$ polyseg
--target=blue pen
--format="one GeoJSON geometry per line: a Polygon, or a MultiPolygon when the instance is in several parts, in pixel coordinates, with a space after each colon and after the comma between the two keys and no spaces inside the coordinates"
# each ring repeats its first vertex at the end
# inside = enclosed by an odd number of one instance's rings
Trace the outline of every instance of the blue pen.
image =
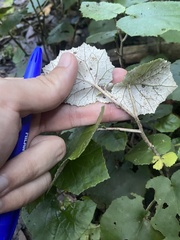
{"type": "MultiPolygon", "coordinates": [[[[0,240],[11,240],[15,231],[19,216],[20,210],[19,208],[18,210],[17,210],[2,214],[0,214],[0,240]]],[[[42,66],[42,51],[40,47],[36,47],[31,56],[28,63],[24,76],[25,79],[35,77],[39,75],[40,75],[42,66]]],[[[31,120],[31,115],[27,115],[29,116],[22,118],[22,128],[19,134],[18,142],[17,143],[10,157],[10,159],[14,157],[24,151],[26,148],[29,132],[31,120]]]]}

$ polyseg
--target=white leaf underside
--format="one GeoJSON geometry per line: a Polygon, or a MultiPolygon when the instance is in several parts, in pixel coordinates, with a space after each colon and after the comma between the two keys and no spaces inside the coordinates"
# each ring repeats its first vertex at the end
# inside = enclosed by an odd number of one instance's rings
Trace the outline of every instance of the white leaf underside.
{"type": "MultiPolygon", "coordinates": [[[[170,63],[162,59],[157,59],[157,60],[147,63],[135,68],[127,73],[123,82],[113,85],[112,89],[107,92],[117,105],[134,117],[141,114],[154,113],[159,104],[165,100],[169,94],[173,92],[177,86],[170,71],[170,63]]],[[[56,59],[52,61],[43,69],[45,74],[48,73],[56,67],[62,54],[65,52],[70,52],[74,54],[78,61],[78,73],[77,78],[71,92],[65,101],[68,104],[79,106],[84,106],[98,101],[104,103],[112,102],[111,100],[102,94],[99,89],[107,89],[107,86],[111,85],[113,66],[105,50],[101,50],[84,43],[80,47],[71,49],[69,50],[61,51],[56,59]]]]}
{"type": "Polygon", "coordinates": [[[76,57],[78,61],[78,73],[76,81],[70,94],[67,98],[65,102],[71,104],[71,105],[84,106],[91,103],[95,103],[97,101],[97,97],[99,93],[95,86],[97,85],[101,87],[104,86],[112,81],[112,72],[114,68],[105,50],[101,50],[91,46],[84,43],[79,47],[64,51],[61,51],[57,58],[49,63],[49,64],[45,66],[44,71],[46,73],[50,72],[54,67],[56,67],[61,56],[65,52],[69,52],[73,53],[76,57]]]}
{"type": "Polygon", "coordinates": [[[140,66],[138,72],[136,68],[129,72],[122,83],[117,84],[113,86],[112,93],[113,97],[117,100],[118,104],[132,116],[137,115],[150,113],[154,113],[161,102],[165,101],[167,97],[171,92],[175,90],[177,86],[174,80],[170,71],[170,63],[165,60],[161,59],[156,60],[151,62],[140,66]]]}

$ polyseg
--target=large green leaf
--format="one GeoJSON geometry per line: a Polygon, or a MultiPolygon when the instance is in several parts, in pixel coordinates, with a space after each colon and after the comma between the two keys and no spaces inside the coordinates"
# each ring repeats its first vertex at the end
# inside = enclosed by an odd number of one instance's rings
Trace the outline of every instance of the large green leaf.
{"type": "Polygon", "coordinates": [[[81,237],[79,240],[100,240],[100,226],[98,226],[100,225],[90,224],[89,228],[87,230],[81,237]]]}
{"type": "Polygon", "coordinates": [[[24,14],[21,12],[17,11],[12,14],[8,15],[1,25],[0,26],[0,34],[1,36],[8,35],[9,31],[13,29],[15,27],[16,27],[17,24],[20,23],[22,18],[23,18],[24,14]]]}
{"type": "Polygon", "coordinates": [[[180,127],[180,118],[177,116],[173,114],[170,114],[162,118],[156,123],[155,127],[158,131],[163,132],[173,132],[180,127]]]}
{"type": "Polygon", "coordinates": [[[101,182],[109,178],[109,176],[105,163],[104,158],[102,154],[101,147],[93,142],[91,142],[86,149],[79,158],[74,161],[70,161],[66,166],[61,174],[57,180],[56,184],[59,189],[62,189],[73,193],[78,195],[79,194],[85,190],[96,185],[101,182]]]}
{"type": "Polygon", "coordinates": [[[129,15],[122,18],[117,22],[117,27],[119,28],[131,36],[157,36],[162,34],[170,30],[180,30],[180,4],[179,2],[163,1],[161,2],[155,1],[152,2],[142,3],[130,6],[130,7],[126,9],[126,14],[129,15]]]}
{"type": "Polygon", "coordinates": [[[106,150],[114,152],[115,151],[120,151],[125,149],[127,141],[127,134],[123,132],[117,131],[111,131],[101,130],[96,132],[93,138],[98,144],[104,147],[105,147],[106,150]]]}
{"type": "Polygon", "coordinates": [[[168,177],[160,176],[149,180],[146,186],[148,188],[152,188],[155,190],[155,194],[154,199],[157,203],[155,215],[154,216],[151,220],[152,226],[156,229],[160,231],[165,237],[175,237],[175,238],[179,237],[180,227],[179,221],[180,211],[180,200],[179,202],[180,196],[180,171],[176,171],[172,176],[171,179],[166,178],[168,177]]]}
{"type": "MultiPolygon", "coordinates": [[[[151,164],[154,154],[152,151],[143,140],[142,140],[125,155],[125,159],[131,162],[136,165],[138,165],[151,164]]],[[[149,140],[154,146],[159,153],[160,154],[164,154],[168,152],[171,148],[171,138],[164,134],[154,134],[149,137],[149,140]]]]}
{"type": "Polygon", "coordinates": [[[107,161],[109,176],[110,174],[110,178],[101,183],[94,187],[89,189],[85,192],[91,199],[97,203],[99,208],[104,208],[104,206],[109,206],[114,199],[124,196],[130,196],[132,192],[140,195],[144,195],[145,193],[145,186],[147,182],[150,178],[150,174],[149,170],[147,166],[143,166],[139,167],[137,171],[135,173],[132,169],[132,164],[126,162],[120,167],[117,166],[117,163],[120,157],[120,154],[117,154],[117,161],[115,158],[114,153],[113,156],[109,155],[106,157],[110,159],[107,161]]]}
{"type": "Polygon", "coordinates": [[[47,39],[48,44],[59,43],[63,41],[70,41],[72,38],[74,34],[74,29],[71,24],[67,22],[63,22],[63,23],[58,24],[56,27],[51,30],[47,39]]]}
{"type": "Polygon", "coordinates": [[[170,30],[166,32],[161,35],[161,36],[165,41],[169,43],[171,42],[180,43],[180,31],[174,30],[170,30]]]}
{"type": "Polygon", "coordinates": [[[144,2],[147,2],[149,0],[114,0],[114,3],[118,3],[124,5],[122,6],[128,7],[132,5],[144,2]]]}
{"type": "Polygon", "coordinates": [[[142,204],[143,198],[139,196],[133,199],[129,199],[129,198],[125,196],[118,199],[114,200],[101,219],[101,238],[104,240],[126,240],[124,239],[133,240],[162,240],[163,238],[162,234],[158,231],[154,230],[150,223],[148,219],[148,212],[144,209],[142,204]]]}
{"type": "Polygon", "coordinates": [[[83,15],[83,17],[91,18],[97,21],[102,20],[111,19],[115,18],[118,14],[122,13],[125,11],[125,7],[120,4],[119,4],[104,2],[96,3],[98,2],[90,2],[86,1],[88,2],[82,2],[80,9],[83,15]]]}
{"type": "Polygon", "coordinates": [[[60,209],[60,203],[53,199],[52,201],[52,195],[51,198],[47,198],[43,201],[29,214],[24,210],[22,215],[26,225],[29,231],[31,232],[33,240],[46,240],[44,239],[51,240],[78,240],[87,229],[88,229],[93,217],[95,209],[95,205],[91,200],[77,201],[73,203],[62,209],[60,209]]]}
{"type": "Polygon", "coordinates": [[[102,44],[103,45],[109,42],[110,42],[114,41],[115,35],[117,32],[117,30],[112,30],[114,31],[102,32],[96,33],[88,37],[86,40],[87,43],[96,43],[98,42],[102,44]]]}
{"type": "Polygon", "coordinates": [[[67,148],[66,154],[62,160],[63,167],[60,163],[60,165],[56,171],[52,184],[54,184],[54,183],[63,169],[68,160],[74,160],[79,158],[80,156],[84,151],[90,142],[101,121],[103,116],[104,111],[104,107],[102,107],[101,111],[97,120],[95,124],[91,126],[86,126],[77,128],[73,130],[72,129],[72,133],[67,132],[67,134],[64,134],[69,136],[66,140],[65,139],[67,148]]]}

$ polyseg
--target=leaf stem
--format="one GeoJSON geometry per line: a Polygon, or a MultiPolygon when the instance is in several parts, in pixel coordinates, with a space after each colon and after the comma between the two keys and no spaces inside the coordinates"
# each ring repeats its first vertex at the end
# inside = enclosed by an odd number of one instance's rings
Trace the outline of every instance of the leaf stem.
{"type": "Polygon", "coordinates": [[[127,132],[140,133],[141,135],[141,131],[137,129],[130,129],[126,128],[112,127],[109,127],[105,128],[99,128],[96,130],[101,130],[101,131],[105,130],[109,131],[114,130],[127,132]]]}
{"type": "Polygon", "coordinates": [[[121,105],[116,99],[114,99],[110,92],[102,89],[101,87],[96,84],[92,85],[98,90],[105,96],[111,100],[111,102],[113,102],[117,107],[121,108],[125,111],[130,115],[133,117],[135,116],[132,116],[132,112],[131,114],[130,111],[124,107],[122,106],[121,105]]]}
{"type": "Polygon", "coordinates": [[[129,93],[131,100],[133,108],[133,114],[128,111],[128,110],[121,106],[119,102],[117,102],[116,98],[115,100],[109,91],[103,90],[100,86],[96,85],[93,86],[98,90],[104,95],[110,99],[115,105],[120,107],[124,110],[130,115],[133,117],[137,124],[139,129],[139,132],[138,130],[134,130],[139,133],[144,141],[156,156],[160,156],[159,152],[157,151],[155,147],[149,140],[146,135],[144,131],[141,123],[138,117],[135,104],[134,103],[134,98],[133,98],[130,86],[128,88],[129,93]]]}
{"type": "Polygon", "coordinates": [[[128,91],[130,96],[133,109],[134,114],[133,116],[139,128],[140,132],[140,134],[145,143],[146,143],[153,152],[155,155],[160,156],[159,152],[156,149],[154,145],[150,142],[145,133],[141,123],[138,117],[136,107],[134,103],[134,99],[131,91],[130,84],[128,87],[128,91]]]}

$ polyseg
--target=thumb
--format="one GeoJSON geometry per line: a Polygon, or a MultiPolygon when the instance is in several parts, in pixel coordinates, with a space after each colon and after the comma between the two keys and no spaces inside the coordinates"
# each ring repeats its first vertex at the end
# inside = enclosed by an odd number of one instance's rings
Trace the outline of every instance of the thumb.
{"type": "Polygon", "coordinates": [[[3,79],[1,86],[0,94],[2,99],[7,101],[6,106],[10,106],[11,110],[17,111],[21,113],[21,115],[26,115],[32,113],[42,112],[47,111],[54,108],[60,104],[67,97],[70,92],[76,78],[78,66],[76,58],[70,53],[66,53],[62,55],[62,56],[57,67],[50,72],[50,73],[46,75],[42,75],[35,78],[27,79],[26,81],[23,79],[3,79]]]}

